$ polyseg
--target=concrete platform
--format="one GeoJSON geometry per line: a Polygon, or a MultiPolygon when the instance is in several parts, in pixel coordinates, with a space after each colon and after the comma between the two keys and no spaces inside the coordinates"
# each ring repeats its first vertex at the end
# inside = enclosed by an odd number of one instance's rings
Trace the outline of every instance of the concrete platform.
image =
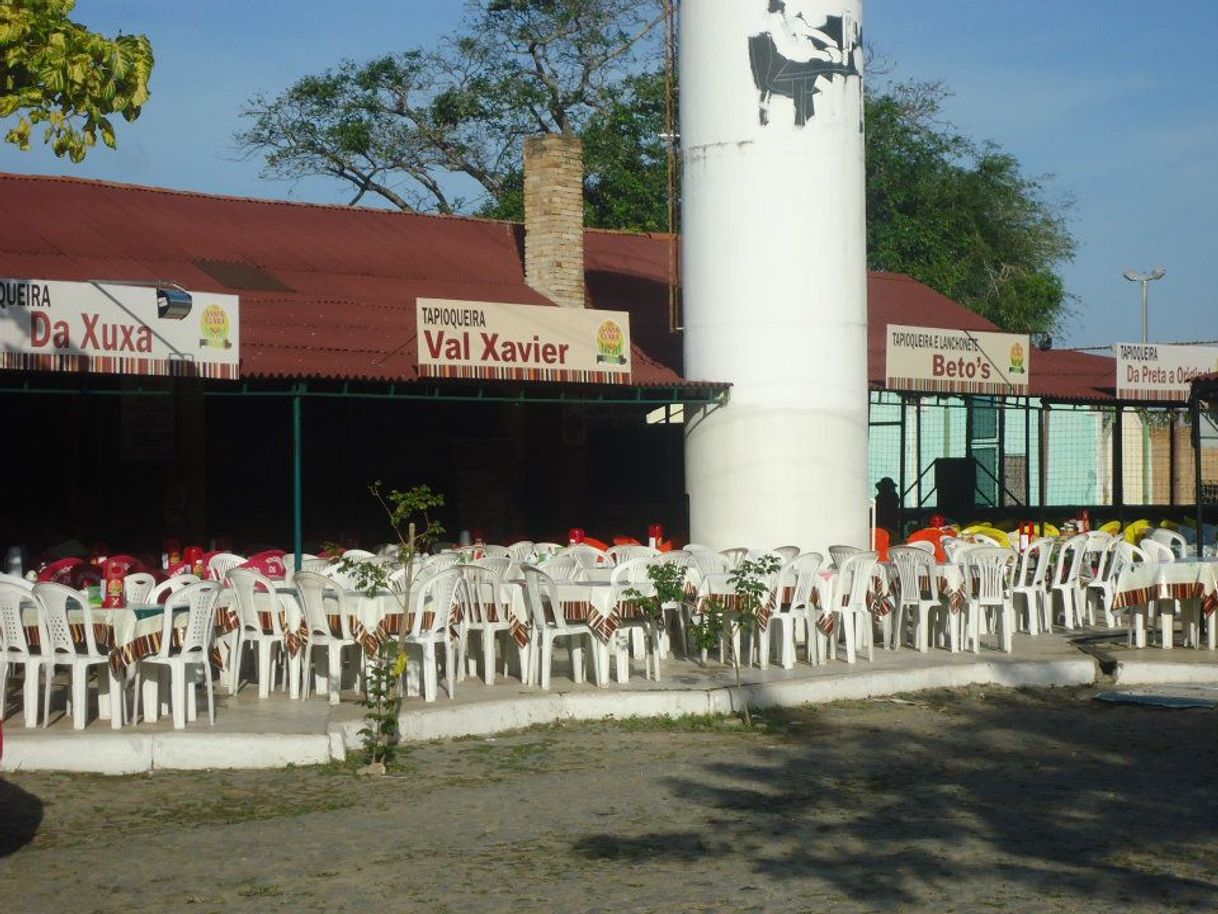
{"type": "MultiPolygon", "coordinates": [[[[216,725],[208,726],[202,706],[199,720],[176,732],[167,719],[112,731],[107,721],[92,720],[84,730],[75,731],[59,706],[48,729],[26,729],[19,715],[20,698],[10,689],[4,751],[0,771],[24,769],[129,774],[159,769],[260,768],[321,763],[341,758],[359,746],[363,710],[348,693],[337,706],[315,696],[306,702],[289,700],[281,691],[262,701],[250,685],[235,696],[217,695],[216,725]]],[[[861,658],[852,666],[839,659],[815,668],[801,661],[793,670],[747,668],[741,673],[750,706],[764,708],[858,699],[931,689],[976,685],[1057,687],[1120,683],[1218,682],[1218,654],[1190,649],[1125,649],[1123,632],[1093,631],[1017,637],[1012,655],[984,648],[980,653],[877,651],[873,663],[861,658]]],[[[560,721],[731,713],[738,703],[732,668],[712,662],[705,667],[688,660],[668,659],[659,684],[642,678],[637,665],[628,683],[601,688],[573,683],[560,653],[549,693],[502,676],[492,687],[473,677],[458,683],[455,701],[443,694],[434,704],[408,698],[400,719],[403,740],[414,741],[482,735],[560,721]]]]}

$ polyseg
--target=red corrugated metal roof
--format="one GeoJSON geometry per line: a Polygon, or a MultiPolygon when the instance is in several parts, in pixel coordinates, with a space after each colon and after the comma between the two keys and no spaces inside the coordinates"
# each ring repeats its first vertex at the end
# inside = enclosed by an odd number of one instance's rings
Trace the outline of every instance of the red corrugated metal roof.
{"type": "MultiPolygon", "coordinates": [[[[200,291],[237,292],[241,296],[243,378],[317,378],[416,381],[415,299],[426,297],[552,305],[525,283],[518,226],[503,222],[215,196],[74,179],[0,174],[0,205],[9,216],[0,223],[0,261],[4,275],[69,280],[173,281],[200,291]],[[257,291],[225,287],[195,263],[199,260],[229,261],[256,266],[292,291],[257,291]]],[[[646,386],[682,385],[682,377],[635,344],[633,355],[634,383],[646,386]]],[[[594,307],[625,311],[620,299],[593,295],[594,307]]]]}
{"type": "MultiPolygon", "coordinates": [[[[547,305],[549,301],[524,283],[522,227],[499,221],[219,196],[68,178],[0,174],[0,273],[50,279],[171,280],[188,288],[241,294],[242,377],[365,379],[407,381],[416,379],[414,308],[416,296],[547,305]],[[200,260],[235,262],[261,269],[291,291],[258,291],[225,287],[196,264],[200,260]]],[[[670,237],[589,230],[585,239],[588,297],[594,308],[630,311],[636,385],[681,385],[682,337],[669,331],[668,301],[670,237]]],[[[981,330],[997,330],[993,324],[907,276],[875,272],[869,275],[869,378],[882,386],[887,323],[981,330]]],[[[1054,398],[1101,400],[1113,397],[1114,360],[1075,352],[1037,351],[1033,356],[1032,394],[1054,398]]]]}

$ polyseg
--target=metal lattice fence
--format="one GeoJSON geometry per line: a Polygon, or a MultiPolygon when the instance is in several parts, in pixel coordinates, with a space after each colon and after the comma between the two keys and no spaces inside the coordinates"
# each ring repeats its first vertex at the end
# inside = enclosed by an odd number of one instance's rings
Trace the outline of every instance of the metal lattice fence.
{"type": "MultiPolygon", "coordinates": [[[[871,398],[870,474],[873,486],[889,477],[900,493],[902,520],[919,523],[930,513],[943,513],[963,521],[997,518],[1061,520],[1087,510],[1095,520],[1190,519],[1197,503],[1197,442],[1188,408],[1147,408],[1113,405],[1049,403],[1032,398],[956,397],[875,391],[871,398]]],[[[1218,423],[1203,411],[1200,436],[1202,504],[1218,505],[1218,423]]]]}

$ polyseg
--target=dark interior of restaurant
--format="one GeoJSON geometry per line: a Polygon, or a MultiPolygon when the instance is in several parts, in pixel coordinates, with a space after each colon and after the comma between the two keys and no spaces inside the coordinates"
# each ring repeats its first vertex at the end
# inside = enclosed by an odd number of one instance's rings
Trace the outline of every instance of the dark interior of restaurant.
{"type": "MultiPolygon", "coordinates": [[[[681,424],[647,424],[648,405],[514,403],[305,397],[302,401],[303,539],[305,551],[316,552],[328,541],[369,548],[390,539],[390,528],[367,486],[377,480],[400,490],[424,483],[446,498],[439,516],[448,540],[458,541],[463,531],[505,544],[519,539],[565,542],[571,527],[610,543],[616,535],[646,540],[649,524],[664,524],[666,536],[687,537],[681,424]]],[[[0,517],[0,547],[21,545],[29,563],[79,547],[159,557],[164,537],[241,552],[292,547],[292,400],[285,396],[129,396],[71,393],[7,393],[2,397],[9,428],[22,430],[8,439],[9,490],[0,517]]]]}

